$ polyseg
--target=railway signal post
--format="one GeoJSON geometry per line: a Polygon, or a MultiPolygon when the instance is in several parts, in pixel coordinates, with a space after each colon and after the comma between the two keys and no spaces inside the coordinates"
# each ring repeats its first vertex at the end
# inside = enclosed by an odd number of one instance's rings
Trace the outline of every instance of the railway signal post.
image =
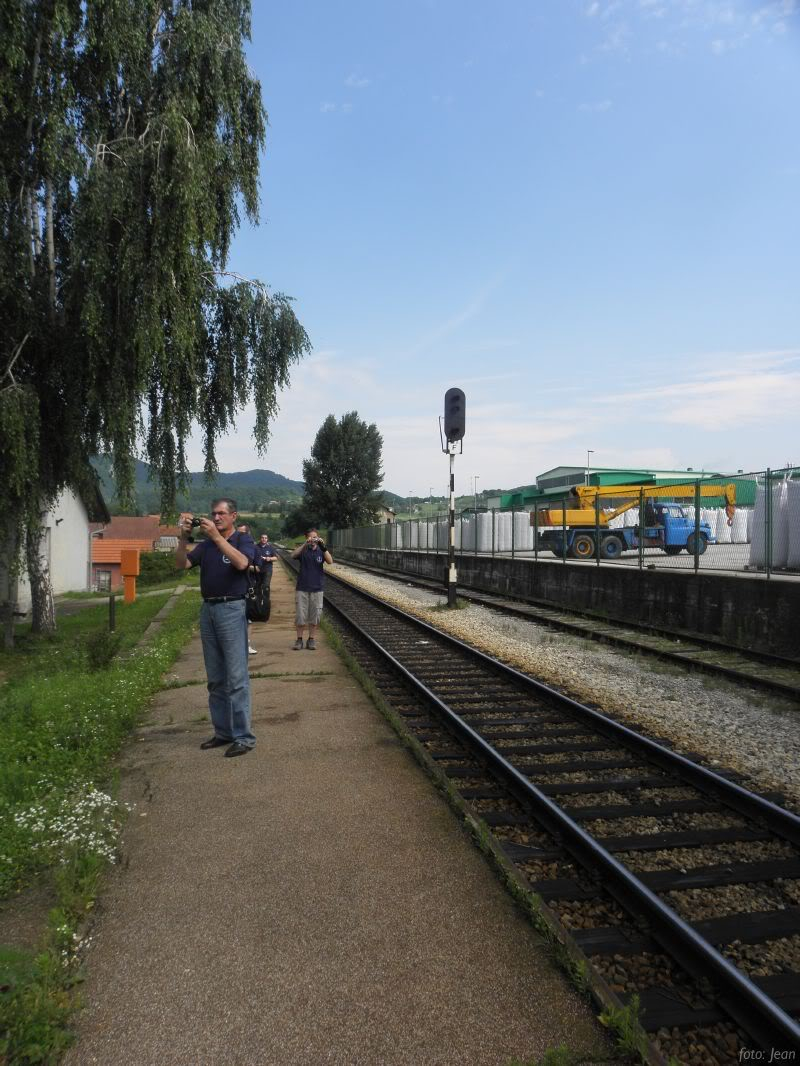
{"type": "MultiPolygon", "coordinates": [[[[448,607],[453,608],[456,604],[457,573],[455,563],[455,503],[454,480],[454,457],[458,446],[459,453],[463,451],[462,441],[465,431],[465,394],[461,389],[451,388],[445,393],[444,404],[444,431],[442,439],[442,450],[449,455],[449,533],[448,564],[446,574],[447,601],[448,607]]],[[[440,420],[440,437],[442,435],[440,420]]]]}

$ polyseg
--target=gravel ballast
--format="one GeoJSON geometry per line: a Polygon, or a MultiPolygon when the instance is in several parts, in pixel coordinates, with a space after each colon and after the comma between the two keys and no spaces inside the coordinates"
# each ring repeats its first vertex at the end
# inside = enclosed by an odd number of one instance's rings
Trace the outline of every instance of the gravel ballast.
{"type": "Polygon", "coordinates": [[[670,742],[678,751],[697,753],[711,764],[737,771],[751,779],[744,784],[759,790],[783,792],[788,808],[800,812],[800,733],[797,707],[791,701],[728,681],[690,672],[643,655],[637,655],[472,604],[456,611],[434,610],[445,602],[444,595],[414,588],[401,581],[373,575],[338,564],[332,568],[332,574],[371,593],[584,702],[598,706],[601,711],[631,727],[670,742]]]}

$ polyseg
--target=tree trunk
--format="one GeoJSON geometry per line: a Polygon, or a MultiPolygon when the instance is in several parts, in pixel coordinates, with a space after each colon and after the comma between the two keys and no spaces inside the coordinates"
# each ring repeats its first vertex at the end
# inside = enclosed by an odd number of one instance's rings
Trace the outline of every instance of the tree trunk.
{"type": "Polygon", "coordinates": [[[17,577],[15,567],[19,549],[15,526],[12,521],[5,521],[0,526],[0,626],[2,626],[4,648],[11,649],[14,644],[14,612],[17,605],[17,577]]]}
{"type": "Polygon", "coordinates": [[[53,227],[53,190],[52,181],[48,174],[45,180],[45,220],[46,252],[48,276],[48,314],[51,324],[55,321],[56,299],[56,284],[55,247],[53,227]]]}
{"type": "Polygon", "coordinates": [[[31,610],[32,622],[32,632],[47,634],[55,632],[56,626],[54,602],[44,532],[42,524],[29,526],[26,532],[26,560],[32,600],[31,610]]]}

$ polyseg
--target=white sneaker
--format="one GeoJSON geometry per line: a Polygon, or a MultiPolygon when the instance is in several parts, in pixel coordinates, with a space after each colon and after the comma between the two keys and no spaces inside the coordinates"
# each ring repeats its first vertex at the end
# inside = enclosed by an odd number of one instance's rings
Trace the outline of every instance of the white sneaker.
{"type": "Polygon", "coordinates": [[[248,649],[248,654],[252,655],[257,654],[257,650],[255,649],[251,646],[249,646],[248,649]]]}

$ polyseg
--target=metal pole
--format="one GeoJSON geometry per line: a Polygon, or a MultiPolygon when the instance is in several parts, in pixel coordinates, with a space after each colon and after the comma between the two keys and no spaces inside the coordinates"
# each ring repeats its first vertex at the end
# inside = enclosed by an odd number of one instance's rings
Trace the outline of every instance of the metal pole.
{"type": "Polygon", "coordinates": [[[114,593],[112,592],[109,597],[109,618],[108,623],[110,632],[114,632],[116,624],[116,610],[115,606],[116,602],[114,593]]]}
{"type": "Polygon", "coordinates": [[[699,569],[699,554],[701,509],[700,506],[701,501],[700,484],[699,479],[695,485],[695,511],[694,534],[694,570],[697,575],[699,569]]]}
{"type": "Polygon", "coordinates": [[[644,533],[645,528],[644,521],[644,490],[640,488],[639,497],[639,513],[638,517],[639,545],[639,570],[643,569],[644,533]]]}
{"type": "Polygon", "coordinates": [[[538,512],[539,508],[537,502],[534,506],[534,555],[535,561],[538,561],[538,512]]]}
{"type": "Polygon", "coordinates": [[[599,493],[595,497],[595,548],[596,564],[599,568],[600,562],[600,543],[601,545],[599,514],[600,514],[599,497],[599,493]]]}
{"type": "Polygon", "coordinates": [[[512,526],[511,549],[511,557],[513,561],[515,554],[515,511],[512,505],[512,510],[511,514],[512,520],[512,526]]]}
{"type": "Polygon", "coordinates": [[[454,459],[455,443],[448,444],[450,477],[449,478],[449,545],[447,582],[448,608],[454,608],[456,604],[457,573],[455,563],[455,504],[454,481],[454,459]]]}
{"type": "Polygon", "coordinates": [[[766,578],[769,579],[771,575],[772,557],[772,541],[773,519],[772,504],[773,500],[772,481],[772,472],[769,467],[766,472],[765,523],[765,564],[766,578]]]}
{"type": "Polygon", "coordinates": [[[562,560],[565,566],[566,565],[567,557],[567,535],[566,512],[566,497],[562,502],[562,560]]]}
{"type": "Polygon", "coordinates": [[[495,507],[492,510],[492,556],[494,559],[495,553],[495,535],[496,515],[497,513],[495,507]]]}

